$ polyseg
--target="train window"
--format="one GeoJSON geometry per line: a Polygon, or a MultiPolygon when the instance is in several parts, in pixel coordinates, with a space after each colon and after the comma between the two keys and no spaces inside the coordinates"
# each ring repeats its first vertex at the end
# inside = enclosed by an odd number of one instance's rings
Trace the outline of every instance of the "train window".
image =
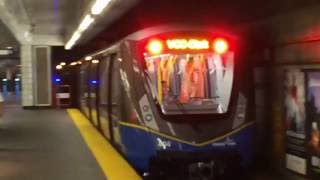
{"type": "Polygon", "coordinates": [[[100,80],[99,84],[100,90],[100,105],[107,109],[107,105],[108,85],[108,78],[109,62],[111,62],[107,59],[100,62],[100,80]]]}
{"type": "Polygon", "coordinates": [[[79,86],[80,92],[80,99],[79,97],[80,103],[80,107],[82,111],[87,117],[91,116],[89,114],[89,87],[87,82],[88,80],[88,64],[85,64],[81,66],[80,73],[80,88],[79,86]]]}
{"type": "Polygon", "coordinates": [[[107,110],[108,110],[108,98],[109,80],[108,82],[109,76],[109,67],[110,61],[109,57],[105,57],[101,62],[100,60],[99,77],[99,101],[99,110],[100,114],[101,128],[103,132],[103,134],[109,138],[110,138],[109,125],[107,110]]]}
{"type": "Polygon", "coordinates": [[[120,67],[120,63],[117,59],[117,54],[112,54],[110,57],[110,62],[109,85],[111,85],[111,87],[109,87],[109,99],[109,108],[111,107],[109,114],[110,113],[111,113],[109,117],[110,126],[112,126],[112,130],[111,131],[113,140],[116,146],[121,146],[121,141],[119,127],[117,122],[121,120],[120,115],[124,112],[121,112],[121,108],[120,104],[121,94],[120,95],[121,89],[121,85],[119,82],[121,81],[120,76],[120,70],[119,72],[120,67]]]}
{"type": "Polygon", "coordinates": [[[91,64],[90,67],[90,76],[89,80],[90,94],[90,99],[91,115],[92,120],[95,126],[99,126],[98,118],[97,103],[97,94],[96,96],[98,85],[97,87],[98,79],[98,64],[91,64]]]}
{"type": "Polygon", "coordinates": [[[114,117],[119,118],[118,116],[119,114],[119,105],[120,87],[121,87],[119,82],[120,82],[121,78],[120,80],[119,64],[120,65],[119,63],[120,62],[115,59],[116,57],[114,54],[112,57],[112,73],[111,77],[112,87],[111,92],[112,92],[111,96],[112,106],[112,112],[114,116],[114,117]]]}
{"type": "Polygon", "coordinates": [[[231,94],[233,75],[233,69],[234,61],[232,52],[229,52],[223,55],[211,53],[183,54],[166,54],[146,57],[146,65],[149,82],[153,96],[161,107],[163,114],[173,114],[192,113],[196,114],[213,113],[223,114],[227,112],[231,94]]]}

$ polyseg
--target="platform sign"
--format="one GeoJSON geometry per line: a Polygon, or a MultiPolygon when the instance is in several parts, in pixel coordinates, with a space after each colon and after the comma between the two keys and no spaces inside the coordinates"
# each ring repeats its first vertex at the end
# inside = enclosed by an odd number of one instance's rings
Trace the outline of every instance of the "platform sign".
{"type": "Polygon", "coordinates": [[[305,73],[297,69],[290,69],[285,71],[284,86],[284,115],[286,139],[286,167],[290,170],[302,175],[307,175],[307,163],[306,140],[306,119],[305,96],[305,73]]]}
{"type": "Polygon", "coordinates": [[[307,82],[306,86],[307,92],[306,94],[307,98],[307,129],[308,137],[310,137],[308,141],[307,147],[308,151],[308,157],[309,173],[311,178],[314,179],[320,179],[320,71],[309,71],[311,72],[306,72],[307,82]]]}

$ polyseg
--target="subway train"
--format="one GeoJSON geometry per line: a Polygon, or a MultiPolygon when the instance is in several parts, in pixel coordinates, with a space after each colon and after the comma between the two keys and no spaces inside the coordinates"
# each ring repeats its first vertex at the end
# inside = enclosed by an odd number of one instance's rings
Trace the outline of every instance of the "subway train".
{"type": "Polygon", "coordinates": [[[187,179],[226,179],[238,176],[252,164],[253,150],[254,122],[252,112],[252,93],[249,64],[243,52],[241,38],[234,33],[212,28],[183,25],[164,25],[140,30],[126,37],[113,45],[84,57],[78,67],[79,85],[79,108],[135,169],[147,179],[187,179]]]}

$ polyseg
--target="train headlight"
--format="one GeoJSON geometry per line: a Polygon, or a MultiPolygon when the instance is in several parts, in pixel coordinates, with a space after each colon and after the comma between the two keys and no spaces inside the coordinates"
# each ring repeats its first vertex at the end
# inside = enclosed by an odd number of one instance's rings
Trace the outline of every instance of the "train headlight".
{"type": "Polygon", "coordinates": [[[161,54],[163,50],[163,45],[162,41],[158,40],[152,40],[148,43],[147,48],[148,52],[153,55],[161,54]]]}
{"type": "Polygon", "coordinates": [[[226,53],[229,49],[229,45],[227,41],[225,39],[221,38],[217,38],[213,43],[213,47],[215,52],[218,54],[222,54],[226,53]]]}

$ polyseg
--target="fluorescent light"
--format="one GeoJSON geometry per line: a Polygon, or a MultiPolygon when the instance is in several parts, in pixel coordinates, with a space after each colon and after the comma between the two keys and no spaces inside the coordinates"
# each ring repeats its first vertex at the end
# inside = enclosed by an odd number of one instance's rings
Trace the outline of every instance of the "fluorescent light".
{"type": "Polygon", "coordinates": [[[0,50],[0,55],[9,55],[13,53],[12,50],[0,50]]]}
{"type": "Polygon", "coordinates": [[[7,79],[5,78],[1,80],[4,82],[7,82],[7,79]]]}
{"type": "Polygon", "coordinates": [[[61,66],[65,66],[66,64],[66,62],[61,62],[60,64],[61,66]]]}
{"type": "Polygon", "coordinates": [[[68,42],[65,46],[66,51],[67,50],[70,50],[74,45],[79,38],[81,37],[81,33],[77,31],[76,31],[68,42]]]}
{"type": "Polygon", "coordinates": [[[94,64],[98,64],[99,62],[99,60],[92,60],[93,65],[94,64]]]}
{"type": "Polygon", "coordinates": [[[88,56],[84,58],[86,59],[84,60],[88,61],[92,60],[92,57],[90,56],[88,56]]]}
{"type": "Polygon", "coordinates": [[[96,1],[92,7],[91,9],[91,13],[94,15],[98,15],[102,13],[102,12],[109,3],[111,0],[96,0],[96,1]]]}
{"type": "Polygon", "coordinates": [[[73,66],[77,65],[77,62],[74,62],[70,63],[71,66],[73,66]]]}
{"type": "Polygon", "coordinates": [[[21,80],[19,78],[15,78],[15,82],[19,82],[21,80]]]}
{"type": "Polygon", "coordinates": [[[63,68],[62,65],[57,65],[56,68],[58,70],[62,69],[63,68]]]}
{"type": "Polygon", "coordinates": [[[86,15],[85,17],[79,26],[78,30],[82,32],[83,31],[84,31],[94,22],[94,18],[91,17],[91,15],[86,15]]]}

